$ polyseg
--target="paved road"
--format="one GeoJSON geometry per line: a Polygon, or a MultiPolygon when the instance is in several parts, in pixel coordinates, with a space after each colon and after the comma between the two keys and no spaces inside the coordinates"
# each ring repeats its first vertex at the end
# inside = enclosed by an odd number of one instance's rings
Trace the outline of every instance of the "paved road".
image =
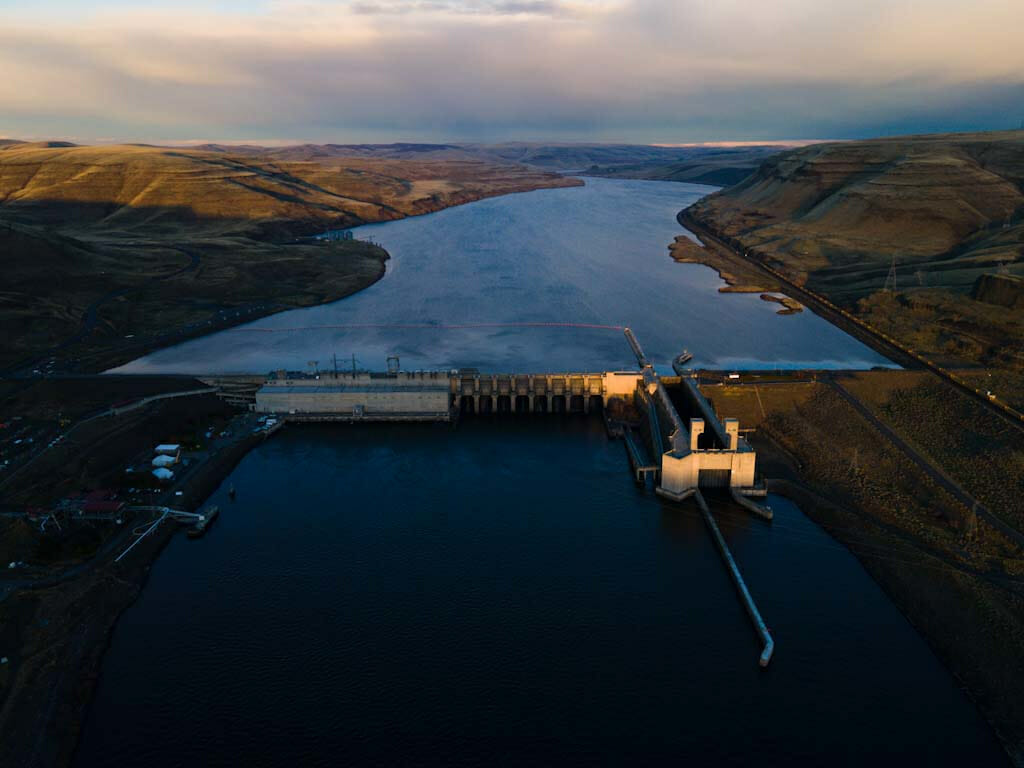
{"type": "Polygon", "coordinates": [[[816,313],[900,364],[923,368],[943,379],[946,383],[979,402],[991,411],[1018,429],[1024,430],[1024,414],[1001,401],[989,399],[987,395],[944,368],[915,352],[904,347],[896,340],[885,336],[862,320],[841,309],[824,297],[794,282],[785,275],[750,256],[687,215],[685,209],[676,216],[679,223],[704,240],[711,242],[741,258],[752,266],[766,273],[782,284],[788,294],[804,303],[816,313]]]}

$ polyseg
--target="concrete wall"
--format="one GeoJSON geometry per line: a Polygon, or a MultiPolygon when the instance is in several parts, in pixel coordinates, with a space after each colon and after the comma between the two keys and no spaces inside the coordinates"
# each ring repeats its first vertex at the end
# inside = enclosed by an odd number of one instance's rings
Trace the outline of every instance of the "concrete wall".
{"type": "Polygon", "coordinates": [[[296,386],[264,388],[256,394],[256,411],[266,413],[338,413],[353,414],[361,407],[366,415],[381,413],[447,413],[449,409],[449,396],[447,388],[430,390],[395,390],[351,388],[341,389],[296,386]]]}
{"type": "Polygon", "coordinates": [[[631,398],[636,387],[643,377],[639,374],[634,372],[608,372],[603,374],[604,397],[616,397],[631,398]]]}
{"type": "Polygon", "coordinates": [[[662,455],[660,487],[673,494],[680,494],[698,487],[715,487],[752,488],[755,483],[756,454],[747,442],[739,436],[739,421],[733,418],[719,419],[692,379],[680,380],[681,392],[690,399],[695,411],[704,417],[691,417],[686,425],[680,420],[670,398],[653,370],[649,369],[647,375],[656,385],[659,409],[675,414],[674,437],[671,448],[662,455]]]}
{"type": "Polygon", "coordinates": [[[281,378],[269,381],[255,393],[256,411],[289,414],[333,414],[359,418],[405,414],[416,417],[437,416],[447,418],[450,404],[449,378],[446,374],[426,373],[401,373],[396,376],[361,374],[335,376],[323,373],[319,378],[281,378]]]}
{"type": "Polygon", "coordinates": [[[737,452],[716,450],[690,452],[678,457],[669,452],[663,454],[661,483],[662,487],[674,493],[680,493],[691,488],[698,487],[700,478],[700,470],[730,470],[729,486],[740,488],[748,488],[754,486],[756,453],[749,448],[737,452]]]}

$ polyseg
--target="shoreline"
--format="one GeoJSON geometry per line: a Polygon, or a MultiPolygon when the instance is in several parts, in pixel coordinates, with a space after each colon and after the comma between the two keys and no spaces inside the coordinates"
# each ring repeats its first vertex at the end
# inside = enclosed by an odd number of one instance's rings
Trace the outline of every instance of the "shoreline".
{"type": "MultiPolygon", "coordinates": [[[[940,592],[937,586],[924,602],[921,592],[909,584],[912,579],[875,556],[862,556],[857,549],[865,546],[864,538],[882,544],[888,540],[870,530],[872,525],[879,526],[878,521],[866,522],[862,516],[809,488],[798,475],[798,479],[780,478],[767,478],[768,490],[790,500],[811,520],[822,527],[830,537],[849,551],[926,644],[943,668],[947,671],[993,731],[1012,765],[1024,765],[1024,751],[1019,734],[1008,733],[1004,725],[996,721],[995,715],[984,703],[993,693],[981,690],[969,682],[953,643],[942,641],[941,633],[950,631],[950,624],[941,620],[936,611],[919,616],[910,606],[936,601],[959,604],[966,599],[965,593],[940,592]],[[865,536],[859,539],[848,532],[853,527],[865,536]]],[[[932,569],[938,572],[937,578],[947,577],[952,581],[945,586],[955,589],[953,585],[962,572],[937,553],[918,549],[920,560],[937,562],[932,569]]]]}
{"type": "MultiPolygon", "coordinates": [[[[70,635],[61,646],[62,651],[79,651],[77,656],[73,653],[55,655],[59,659],[77,658],[79,666],[65,667],[57,686],[71,691],[62,707],[79,707],[77,720],[74,711],[54,713],[53,722],[74,723],[73,727],[49,735],[50,741],[60,741],[63,745],[55,745],[53,752],[55,764],[67,764],[73,759],[82,727],[94,692],[102,662],[120,617],[139,597],[148,577],[149,570],[177,531],[173,524],[156,531],[151,541],[145,542],[134,550],[122,572],[109,565],[99,566],[87,575],[72,577],[80,591],[85,593],[83,604],[101,609],[88,614],[88,621],[95,621],[96,626],[82,630],[79,625],[74,629],[81,634],[70,635]],[[106,622],[105,639],[98,651],[91,647],[83,648],[82,638],[93,638],[103,622],[106,622]],[[68,672],[74,678],[68,683],[68,672]],[[125,590],[116,593],[116,587],[125,590]]],[[[189,499],[198,497],[196,505],[202,504],[252,448],[265,438],[257,436],[255,440],[244,444],[245,448],[238,447],[236,457],[218,455],[217,459],[200,478],[189,478],[190,490],[189,499]],[[202,490],[207,483],[210,489],[204,494],[202,490]]],[[[865,562],[858,557],[861,564],[883,588],[905,616],[907,613],[865,562]]],[[[835,540],[849,546],[826,522],[821,523],[835,540]]],[[[812,516],[810,508],[798,503],[802,512],[817,522],[821,522],[816,516],[812,516]]],[[[759,292],[774,289],[750,285],[748,292],[759,292]]],[[[0,702],[0,713],[6,714],[7,697],[0,702]]],[[[8,723],[6,715],[1,725],[0,734],[6,732],[8,723]]],[[[718,290],[730,293],[731,284],[718,290]]],[[[387,268],[382,261],[382,269],[380,280],[387,268]]],[[[718,271],[720,276],[726,279],[714,265],[706,264],[718,271]]],[[[919,632],[927,640],[931,639],[923,632],[919,632]]],[[[0,758],[4,752],[0,745],[0,758]]],[[[255,317],[238,322],[247,322],[255,317]]],[[[212,331],[203,331],[199,336],[212,331]]],[[[680,259],[684,263],[694,263],[680,259]]],[[[360,289],[345,295],[351,295],[360,289]]]]}
{"type": "Polygon", "coordinates": [[[834,304],[824,297],[790,279],[769,265],[758,260],[756,252],[752,251],[750,256],[741,255],[742,246],[734,239],[718,235],[705,224],[693,218],[688,208],[677,213],[677,220],[684,228],[698,236],[707,245],[713,244],[717,252],[730,254],[764,275],[773,277],[784,287],[779,290],[797,299],[810,310],[882,355],[908,370],[926,369],[963,394],[975,400],[1017,430],[1024,432],[1024,413],[1002,402],[987,397],[984,391],[975,387],[958,375],[937,364],[848,311],[834,304]]]}
{"type": "MultiPolygon", "coordinates": [[[[221,302],[217,316],[196,318],[194,323],[168,332],[134,338],[141,330],[128,327],[117,330],[124,338],[108,339],[91,348],[88,343],[95,329],[88,326],[89,316],[97,313],[100,306],[115,298],[146,292],[147,285],[134,286],[116,294],[99,297],[81,319],[81,327],[56,344],[24,354],[16,360],[5,362],[0,372],[0,380],[17,377],[32,378],[26,372],[52,358],[58,361],[83,353],[89,358],[73,370],[62,371],[59,362],[56,372],[87,374],[106,372],[165,348],[287,311],[329,304],[351,296],[371,286],[386,276],[386,263],[391,257],[381,246],[354,240],[373,252],[379,264],[370,278],[355,276],[356,285],[340,285],[333,291],[309,301],[281,303],[273,296],[247,306],[237,307],[221,302]]],[[[487,199],[548,189],[585,187],[585,180],[570,176],[553,176],[542,181],[510,185],[507,189],[467,191],[440,193],[416,202],[408,213],[389,208],[390,216],[360,221],[344,228],[377,224],[425,215],[487,199]]],[[[257,249],[276,249],[285,254],[289,248],[330,248],[329,243],[315,244],[299,242],[313,236],[309,233],[287,241],[255,237],[249,238],[257,249]]],[[[158,283],[200,267],[200,257],[193,254],[191,264],[174,272],[154,277],[151,282],[158,283]]],[[[173,249],[188,250],[197,246],[211,248],[211,244],[201,238],[186,246],[168,246],[173,249]]],[[[311,226],[297,224],[305,229],[313,230],[311,226]]],[[[315,234],[322,232],[324,228],[317,226],[315,234]]]]}
{"type": "MultiPolygon", "coordinates": [[[[20,602],[35,618],[54,613],[54,606],[69,604],[67,618],[38,643],[25,637],[25,647],[10,650],[9,680],[0,703],[0,763],[15,765],[68,765],[72,762],[106,654],[121,616],[142,595],[150,570],[173,537],[181,533],[181,525],[171,520],[162,524],[118,563],[113,560],[113,554],[126,544],[132,530],[148,523],[126,520],[122,531],[113,535],[114,546],[78,567],[73,566],[50,583],[13,589],[1,602],[20,602]],[[36,741],[17,739],[19,733],[40,734],[36,741]],[[45,705],[38,699],[48,696],[45,705]]],[[[173,490],[184,492],[173,504],[190,512],[200,508],[250,451],[273,435],[262,432],[248,435],[212,455],[173,490]]]]}

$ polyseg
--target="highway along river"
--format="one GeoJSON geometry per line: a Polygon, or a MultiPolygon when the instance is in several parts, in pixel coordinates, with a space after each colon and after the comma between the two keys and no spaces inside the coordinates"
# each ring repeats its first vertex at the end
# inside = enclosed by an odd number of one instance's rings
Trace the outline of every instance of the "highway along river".
{"type": "MultiPolygon", "coordinates": [[[[634,486],[622,444],[608,440],[599,417],[537,416],[470,419],[451,425],[292,425],[246,456],[211,499],[223,512],[204,539],[175,538],[154,564],[146,588],[117,624],[76,756],[76,765],[216,766],[709,764],[857,764],[1002,765],[1007,762],[986,723],[923,641],[851,555],[784,499],[770,498],[777,516],[770,526],[722,503],[715,513],[778,644],[769,669],[758,667],[759,644],[695,506],[670,504],[634,486]]],[[[678,231],[674,213],[708,189],[678,184],[589,180],[587,188],[513,195],[358,231],[381,242],[394,256],[386,277],[368,290],[332,305],[284,314],[252,324],[280,331],[228,331],[157,353],[126,367],[135,371],[265,371],[355,353],[364,366],[381,367],[386,354],[399,353],[405,367],[461,366],[503,370],[634,367],[621,332],[589,327],[478,327],[525,321],[634,326],[648,354],[664,364],[684,345],[706,366],[870,366],[884,361],[811,313],[782,317],[755,296],[721,295],[712,270],[671,262],[665,248],[678,231]],[[465,326],[446,330],[389,327],[422,323],[465,326]],[[364,324],[388,327],[279,330],[364,324]]],[[[900,558],[881,548],[871,556],[900,558]]]]}
{"type": "Polygon", "coordinates": [[[386,355],[399,354],[404,368],[476,367],[482,370],[601,370],[635,366],[620,331],[590,327],[502,327],[510,323],[573,323],[581,326],[626,325],[633,327],[650,359],[665,364],[685,347],[695,354],[694,365],[723,368],[824,367],[870,367],[887,361],[810,311],[790,316],[777,315],[778,304],[761,301],[757,295],[720,294],[721,279],[706,266],[675,264],[666,247],[682,232],[675,213],[714,189],[705,186],[665,182],[587,179],[585,187],[531,192],[485,200],[428,215],[355,229],[356,237],[375,239],[392,254],[384,279],[355,295],[328,305],[286,312],[157,352],[121,368],[127,372],[264,372],[281,367],[304,370],[311,359],[326,367],[334,354],[350,361],[353,354],[364,368],[383,369],[386,355]]]}

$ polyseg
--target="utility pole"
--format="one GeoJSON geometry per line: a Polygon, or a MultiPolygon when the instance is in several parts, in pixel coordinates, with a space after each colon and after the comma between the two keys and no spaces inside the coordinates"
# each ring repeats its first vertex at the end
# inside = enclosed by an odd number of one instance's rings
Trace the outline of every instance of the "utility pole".
{"type": "Polygon", "coordinates": [[[895,254],[893,254],[890,268],[883,290],[890,291],[894,291],[896,287],[896,259],[895,254]]]}
{"type": "Polygon", "coordinates": [[[334,378],[336,379],[338,378],[337,357],[336,353],[333,353],[332,356],[333,362],[334,378]]]}

